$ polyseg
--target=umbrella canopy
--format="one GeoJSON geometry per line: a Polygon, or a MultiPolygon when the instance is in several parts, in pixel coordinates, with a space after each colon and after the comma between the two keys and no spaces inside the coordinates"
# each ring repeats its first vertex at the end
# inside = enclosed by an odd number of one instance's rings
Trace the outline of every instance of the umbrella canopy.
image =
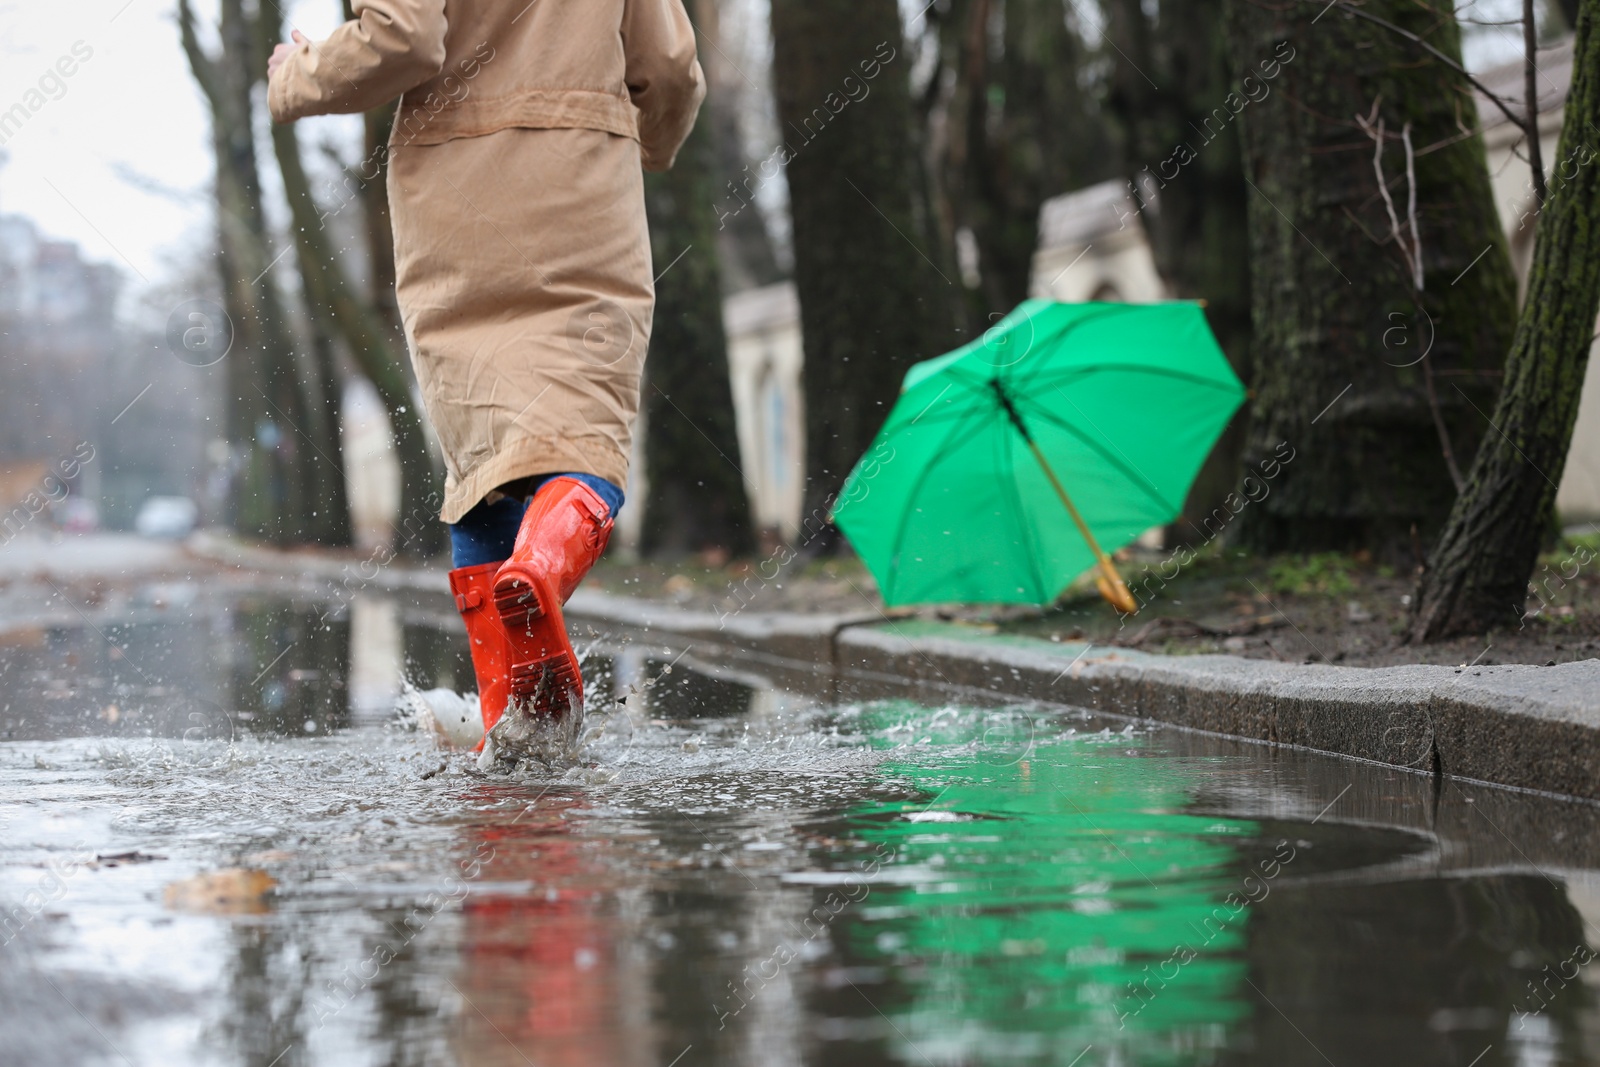
{"type": "Polygon", "coordinates": [[[977,341],[909,369],[899,399],[869,451],[851,472],[832,516],[875,576],[887,605],[952,601],[1049,604],[1077,576],[1097,562],[1098,544],[1113,549],[1178,516],[1193,478],[1245,394],[1195,303],[1073,304],[1029,299],[977,341]]]}

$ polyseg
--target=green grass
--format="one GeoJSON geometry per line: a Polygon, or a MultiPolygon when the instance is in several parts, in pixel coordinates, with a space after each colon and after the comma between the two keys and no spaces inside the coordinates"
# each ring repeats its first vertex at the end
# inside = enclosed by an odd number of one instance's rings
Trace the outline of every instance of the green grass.
{"type": "Polygon", "coordinates": [[[1351,558],[1341,553],[1328,552],[1299,556],[1280,557],[1270,565],[1268,575],[1275,592],[1302,595],[1318,594],[1332,596],[1347,595],[1356,592],[1357,586],[1351,575],[1355,565],[1351,558]]]}

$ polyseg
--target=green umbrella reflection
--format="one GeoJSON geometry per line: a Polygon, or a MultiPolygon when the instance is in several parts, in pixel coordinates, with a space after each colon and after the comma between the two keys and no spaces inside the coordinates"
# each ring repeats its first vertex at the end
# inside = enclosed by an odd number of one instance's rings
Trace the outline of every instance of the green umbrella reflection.
{"type": "Polygon", "coordinates": [[[1235,993],[1244,978],[1243,944],[1248,908],[1225,902],[1240,891],[1239,845],[1257,831],[1248,821],[1183,813],[1199,768],[1174,761],[1133,758],[1142,739],[1114,734],[1058,738],[996,756],[992,713],[970,712],[930,723],[926,709],[888,703],[867,710],[871,728],[882,738],[908,723],[927,741],[991,741],[960,759],[888,764],[882,770],[914,784],[932,800],[874,805],[852,813],[853,829],[884,858],[869,891],[843,927],[846,954],[861,962],[889,966],[899,988],[875,1003],[891,1020],[907,1061],[1070,1063],[1088,1046],[1121,1050],[1133,1064],[1191,1063],[1201,1049],[1221,1047],[1229,1026],[1247,1016],[1249,1006],[1235,993]]]}

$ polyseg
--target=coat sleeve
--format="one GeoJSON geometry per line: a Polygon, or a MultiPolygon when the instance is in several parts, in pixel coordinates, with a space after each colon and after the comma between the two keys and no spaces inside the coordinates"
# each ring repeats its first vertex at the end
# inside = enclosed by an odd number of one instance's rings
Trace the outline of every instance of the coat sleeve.
{"type": "Polygon", "coordinates": [[[691,131],[706,90],[704,76],[696,56],[695,32],[681,0],[625,0],[622,33],[626,64],[625,81],[632,101],[639,110],[639,130],[644,170],[665,171],[671,167],[679,149],[691,131]]]}
{"type": "Polygon", "coordinates": [[[361,112],[382,105],[438,73],[445,61],[445,0],[353,0],[354,19],[339,26],[325,41],[300,44],[269,82],[268,103],[273,120],[281,123],[312,115],[361,112]]]}

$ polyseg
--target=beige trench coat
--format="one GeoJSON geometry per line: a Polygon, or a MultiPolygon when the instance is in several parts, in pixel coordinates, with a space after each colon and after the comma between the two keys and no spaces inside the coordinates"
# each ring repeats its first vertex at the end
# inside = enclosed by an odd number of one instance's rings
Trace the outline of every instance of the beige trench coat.
{"type": "Polygon", "coordinates": [[[625,486],[655,294],[640,170],[666,170],[693,125],[705,89],[683,0],[355,0],[356,17],[324,40],[300,45],[269,82],[269,104],[274,121],[368,110],[403,94],[388,149],[388,184],[395,238],[397,296],[426,409],[441,443],[448,470],[442,520],[453,523],[495,488],[521,477],[567,471],[590,473],[625,486]]]}

